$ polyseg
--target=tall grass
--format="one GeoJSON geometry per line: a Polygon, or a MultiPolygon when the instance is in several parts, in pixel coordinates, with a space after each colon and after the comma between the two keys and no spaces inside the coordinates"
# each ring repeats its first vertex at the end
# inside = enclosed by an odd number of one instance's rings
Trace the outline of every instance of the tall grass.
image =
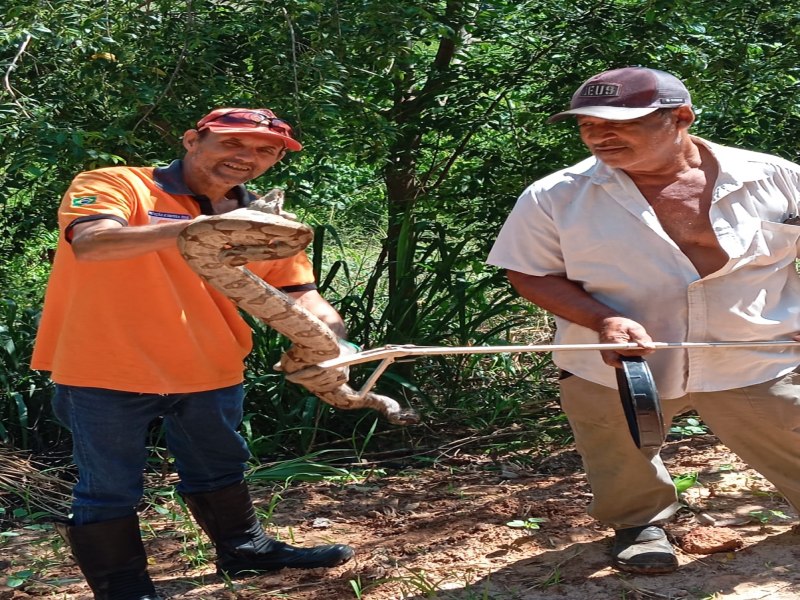
{"type": "MultiPolygon", "coordinates": [[[[484,268],[482,262],[476,262],[469,240],[451,240],[442,224],[427,222],[417,225],[418,251],[414,262],[415,296],[399,300],[387,292],[386,276],[387,266],[378,237],[362,239],[359,249],[344,246],[335,227],[327,224],[316,228],[312,259],[322,295],[334,304],[345,319],[352,340],[367,348],[395,342],[389,316],[409,309],[417,314],[406,342],[421,345],[494,345],[515,343],[521,329],[541,338],[549,331],[531,331],[531,323],[546,322],[539,311],[518,299],[502,273],[484,268]]],[[[425,423],[474,427],[483,430],[506,426],[521,419],[539,419],[539,409],[555,397],[554,373],[549,356],[453,356],[426,358],[392,365],[379,381],[376,390],[422,410],[425,423]]],[[[288,384],[272,370],[286,344],[267,327],[251,318],[255,334],[255,348],[248,361],[248,420],[245,426],[254,452],[270,453],[291,450],[305,454],[323,446],[360,439],[368,443],[408,443],[406,438],[398,429],[381,422],[379,430],[386,434],[370,440],[372,419],[364,419],[365,411],[336,411],[294,385],[288,384]]],[[[357,388],[377,365],[368,363],[351,369],[351,380],[357,388]]]]}

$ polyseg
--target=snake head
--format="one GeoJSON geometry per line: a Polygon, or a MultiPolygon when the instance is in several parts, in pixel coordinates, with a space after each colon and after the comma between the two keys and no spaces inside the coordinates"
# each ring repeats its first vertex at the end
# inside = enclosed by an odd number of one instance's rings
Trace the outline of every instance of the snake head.
{"type": "Polygon", "coordinates": [[[267,193],[248,204],[247,208],[270,214],[277,215],[290,220],[298,220],[295,214],[283,210],[285,198],[285,194],[283,190],[279,188],[273,188],[267,193]]]}

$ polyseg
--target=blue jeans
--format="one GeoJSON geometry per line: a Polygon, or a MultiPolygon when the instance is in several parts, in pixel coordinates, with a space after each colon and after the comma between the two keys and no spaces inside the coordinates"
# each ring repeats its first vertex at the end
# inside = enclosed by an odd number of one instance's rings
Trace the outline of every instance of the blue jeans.
{"type": "Polygon", "coordinates": [[[73,434],[73,458],[78,468],[79,479],[73,490],[73,522],[79,525],[131,516],[144,493],[143,473],[148,454],[146,444],[149,425],[155,418],[164,417],[165,442],[174,458],[180,482],[177,488],[180,493],[196,493],[212,491],[241,481],[249,454],[246,444],[237,431],[243,415],[243,387],[239,385],[209,391],[186,394],[143,394],[96,388],[69,386],[57,384],[53,404],[55,415],[73,434]]]}

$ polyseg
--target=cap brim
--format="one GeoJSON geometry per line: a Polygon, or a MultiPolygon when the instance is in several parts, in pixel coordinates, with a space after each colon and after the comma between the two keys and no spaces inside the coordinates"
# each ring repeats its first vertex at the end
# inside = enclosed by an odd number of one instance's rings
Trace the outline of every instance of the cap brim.
{"type": "Polygon", "coordinates": [[[300,143],[293,139],[276,133],[264,127],[244,127],[216,126],[213,124],[208,124],[200,129],[206,129],[216,133],[236,133],[255,134],[277,140],[283,142],[287,149],[293,151],[300,151],[303,147],[300,143]]]}
{"type": "Polygon", "coordinates": [[[550,117],[546,123],[552,123],[566,119],[573,116],[589,116],[607,120],[620,121],[632,120],[646,116],[656,111],[662,107],[631,108],[627,107],[600,106],[589,106],[569,110],[558,113],[550,117]]]}

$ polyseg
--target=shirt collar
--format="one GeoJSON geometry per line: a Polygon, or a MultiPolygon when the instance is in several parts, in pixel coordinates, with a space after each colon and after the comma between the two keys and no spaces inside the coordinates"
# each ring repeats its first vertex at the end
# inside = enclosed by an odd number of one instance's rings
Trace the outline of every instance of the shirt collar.
{"type": "MultiPolygon", "coordinates": [[[[215,214],[210,200],[207,196],[194,193],[186,184],[183,174],[183,161],[179,159],[171,162],[167,167],[155,167],[153,178],[156,185],[165,192],[172,195],[188,195],[199,205],[202,214],[209,215],[215,214]]],[[[248,190],[242,183],[230,189],[237,201],[239,207],[245,207],[258,197],[248,190]]]]}
{"type": "Polygon", "coordinates": [[[591,156],[568,168],[566,172],[573,175],[591,177],[592,183],[603,184],[615,177],[615,170],[609,167],[604,163],[593,156],[591,156]]]}
{"type": "Polygon", "coordinates": [[[763,170],[763,164],[757,164],[742,158],[741,150],[717,144],[698,137],[692,136],[693,141],[706,147],[718,162],[719,172],[717,180],[718,185],[726,184],[739,187],[746,182],[768,178],[768,174],[763,170]]]}

